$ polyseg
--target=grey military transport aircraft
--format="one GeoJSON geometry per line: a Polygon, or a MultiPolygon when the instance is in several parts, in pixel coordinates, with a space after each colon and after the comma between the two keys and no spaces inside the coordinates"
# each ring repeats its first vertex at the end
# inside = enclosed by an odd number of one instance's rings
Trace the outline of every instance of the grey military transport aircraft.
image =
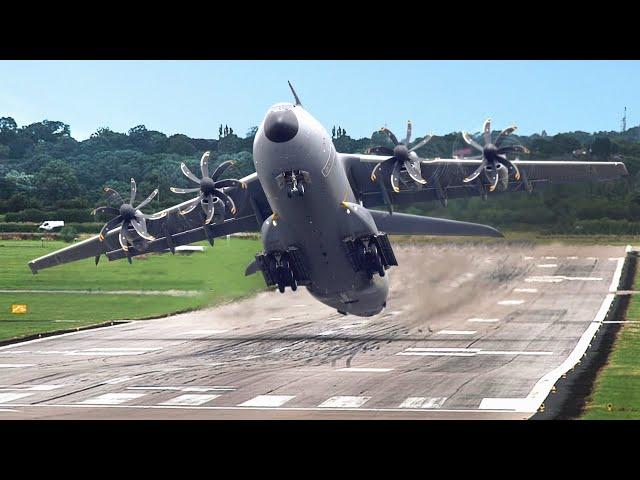
{"type": "Polygon", "coordinates": [[[155,252],[174,251],[177,246],[208,240],[213,246],[214,238],[238,232],[260,231],[264,249],[246,269],[246,276],[261,271],[268,286],[277,286],[280,292],[304,285],[314,298],[344,314],[371,316],[385,308],[389,289],[386,270],[398,263],[387,235],[503,236],[497,230],[485,225],[393,212],[393,207],[434,200],[446,205],[449,198],[479,195],[486,199],[490,192],[527,191],[553,183],[617,179],[628,174],[625,165],[619,162],[545,161],[521,160],[514,158],[529,151],[521,145],[505,142],[516,127],[508,127],[493,140],[490,119],[483,124],[483,146],[467,133],[462,134],[463,140],[478,153],[473,157],[423,159],[415,153],[431,139],[430,134],[411,145],[412,126],[409,122],[405,138],[401,142],[388,128],[381,129],[395,146],[372,147],[366,154],[345,154],[337,152],[327,131],[302,105],[290,83],[295,103],[278,103],[269,108],[255,136],[253,154],[256,172],[239,180],[220,178],[232,162],[223,162],[211,173],[208,151],[201,157],[199,178],[181,163],[182,172],[195,184],[191,189],[172,188],[173,193],[198,195],[182,203],[151,215],[141,212],[157,194],[157,190],[135,207],[136,185],[132,178],[128,202],[116,191],[105,187],[109,202],[118,206],[99,207],[94,211],[113,215],[98,235],[31,261],[29,266],[34,274],[42,269],[94,256],[97,265],[101,255],[114,260],[155,252]]]}

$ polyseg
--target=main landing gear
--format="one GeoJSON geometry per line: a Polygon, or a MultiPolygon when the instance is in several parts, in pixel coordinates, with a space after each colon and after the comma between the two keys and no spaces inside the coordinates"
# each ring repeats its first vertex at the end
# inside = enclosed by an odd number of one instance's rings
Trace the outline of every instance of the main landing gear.
{"type": "Polygon", "coordinates": [[[381,232],[373,235],[369,234],[356,237],[348,237],[343,240],[348,256],[355,271],[361,271],[365,272],[368,278],[372,279],[375,273],[384,278],[387,269],[391,266],[397,265],[397,261],[394,254],[386,234],[381,232]]]}
{"type": "Polygon", "coordinates": [[[276,283],[280,292],[284,294],[286,286],[290,286],[292,291],[297,291],[297,282],[294,273],[288,260],[282,258],[281,254],[276,254],[275,257],[276,264],[275,265],[275,273],[276,283]]]}
{"type": "Polygon", "coordinates": [[[296,247],[291,246],[284,250],[273,251],[268,253],[260,253],[256,255],[256,259],[257,269],[262,271],[265,281],[268,286],[276,285],[281,293],[285,293],[286,287],[290,287],[292,291],[296,291],[299,285],[309,285],[310,281],[309,271],[301,251],[296,247]]]}

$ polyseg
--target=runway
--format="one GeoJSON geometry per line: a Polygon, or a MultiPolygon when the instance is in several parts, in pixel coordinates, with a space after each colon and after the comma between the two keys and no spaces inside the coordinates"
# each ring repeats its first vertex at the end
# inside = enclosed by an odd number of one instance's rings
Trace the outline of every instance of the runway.
{"type": "Polygon", "coordinates": [[[391,293],[386,311],[371,318],[344,316],[319,303],[302,288],[295,292],[265,292],[243,301],[166,318],[125,323],[0,347],[0,419],[527,419],[537,411],[558,378],[581,357],[604,318],[616,290],[625,253],[624,247],[508,244],[451,244],[394,246],[400,266],[389,270],[391,293]]]}

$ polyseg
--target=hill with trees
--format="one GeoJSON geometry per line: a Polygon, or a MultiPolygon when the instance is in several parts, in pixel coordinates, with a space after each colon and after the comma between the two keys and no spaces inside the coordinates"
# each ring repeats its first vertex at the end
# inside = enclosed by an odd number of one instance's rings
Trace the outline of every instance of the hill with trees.
{"type": "MultiPolygon", "coordinates": [[[[254,171],[252,148],[257,127],[253,127],[241,137],[228,125],[219,125],[217,139],[192,138],[182,134],[168,135],[137,125],[124,134],[103,127],[82,142],[71,137],[69,124],[47,120],[19,127],[12,117],[2,117],[0,121],[0,214],[5,214],[5,222],[38,222],[58,215],[70,222],[92,222],[91,209],[103,203],[102,188],[107,185],[121,192],[129,192],[129,178],[134,177],[143,196],[159,187],[160,193],[147,211],[159,210],[184,200],[168,190],[170,186],[191,187],[180,171],[180,162],[184,162],[193,170],[197,170],[200,156],[205,150],[211,151],[211,163],[215,165],[231,158],[238,162],[228,171],[229,175],[239,178],[254,171]]],[[[581,185],[560,185],[534,192],[530,195],[520,193],[489,196],[488,202],[478,198],[452,200],[445,209],[436,202],[409,207],[408,212],[486,223],[504,228],[545,230],[561,233],[640,233],[640,125],[623,132],[569,132],[550,136],[545,134],[516,137],[532,151],[531,158],[540,159],[620,160],[625,162],[630,174],[629,178],[613,183],[581,185]]],[[[388,142],[386,135],[376,131],[369,137],[351,138],[343,126],[333,126],[331,131],[337,151],[348,153],[363,152],[368,148],[388,142]]],[[[434,138],[417,153],[424,157],[449,157],[460,144],[460,136],[457,132],[434,138]]]]}

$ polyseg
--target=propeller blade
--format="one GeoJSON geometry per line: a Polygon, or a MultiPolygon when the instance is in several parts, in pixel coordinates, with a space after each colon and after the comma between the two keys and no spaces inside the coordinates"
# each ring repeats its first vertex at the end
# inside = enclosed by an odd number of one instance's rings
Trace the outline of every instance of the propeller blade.
{"type": "Polygon", "coordinates": [[[499,178],[497,170],[494,165],[494,168],[489,169],[485,168],[485,174],[490,183],[489,189],[491,192],[494,191],[497,185],[499,178]]]}
{"type": "Polygon", "coordinates": [[[108,232],[109,231],[113,229],[123,220],[121,216],[119,215],[115,217],[107,222],[102,228],[99,234],[99,240],[102,242],[108,232]]]}
{"type": "Polygon", "coordinates": [[[187,189],[174,187],[170,187],[170,191],[174,193],[180,194],[193,193],[197,192],[201,189],[197,188],[193,188],[187,189]]]}
{"type": "Polygon", "coordinates": [[[372,182],[375,182],[377,179],[377,173],[380,168],[382,165],[382,163],[377,163],[373,170],[370,177],[372,182]]]}
{"type": "Polygon", "coordinates": [[[428,134],[417,144],[410,149],[409,148],[409,152],[412,152],[417,150],[421,148],[425,145],[431,140],[433,136],[432,134],[428,134]]]}
{"type": "Polygon", "coordinates": [[[238,180],[234,179],[224,179],[226,180],[222,180],[215,182],[215,187],[216,189],[227,188],[245,188],[244,183],[238,180]]]}
{"type": "Polygon", "coordinates": [[[224,202],[225,203],[230,205],[230,212],[234,217],[237,211],[236,206],[232,198],[223,191],[218,189],[216,189],[216,194],[220,200],[224,202]]]}
{"type": "Polygon", "coordinates": [[[462,136],[466,143],[470,145],[481,152],[483,152],[483,147],[474,140],[468,133],[463,131],[462,136]]]}
{"type": "Polygon", "coordinates": [[[499,159],[500,163],[502,163],[508,169],[509,173],[514,173],[514,177],[516,181],[520,179],[520,173],[518,167],[513,163],[506,158],[507,157],[500,156],[499,159]]]}
{"type": "Polygon", "coordinates": [[[95,215],[99,213],[106,213],[114,215],[119,215],[119,210],[116,208],[109,206],[102,206],[96,208],[92,211],[92,215],[95,215]]]}
{"type": "Polygon", "coordinates": [[[384,202],[387,206],[390,215],[393,214],[393,205],[388,191],[384,182],[383,181],[379,182],[384,202]]]}
{"type": "Polygon", "coordinates": [[[119,233],[119,242],[123,250],[123,251],[128,252],[129,249],[127,240],[124,234],[125,224],[123,224],[121,229],[119,233]]]}
{"type": "Polygon", "coordinates": [[[396,136],[388,129],[385,127],[383,127],[379,130],[382,132],[388,135],[392,142],[393,142],[394,146],[399,144],[399,143],[396,136]]]}
{"type": "Polygon", "coordinates": [[[208,161],[210,156],[210,153],[211,152],[207,151],[202,155],[200,163],[202,178],[208,177],[209,175],[208,161]]]}
{"type": "Polygon", "coordinates": [[[485,122],[483,128],[484,139],[485,145],[487,145],[491,143],[491,120],[489,117],[485,122]]]}
{"type": "Polygon", "coordinates": [[[111,202],[115,201],[116,202],[120,205],[124,204],[125,202],[121,195],[116,191],[113,189],[109,187],[105,187],[103,192],[107,193],[107,202],[111,202]]]}
{"type": "Polygon", "coordinates": [[[164,212],[160,212],[153,214],[145,214],[140,212],[138,216],[140,218],[142,218],[146,220],[156,220],[164,217],[167,216],[167,212],[163,211],[164,212]]]}
{"type": "Polygon", "coordinates": [[[517,128],[517,126],[513,125],[512,125],[503,130],[496,139],[495,144],[496,147],[499,147],[504,139],[508,136],[512,134],[517,128]]]}
{"type": "Polygon", "coordinates": [[[153,240],[156,238],[148,233],[148,232],[145,224],[133,218],[130,222],[136,232],[143,238],[147,240],[153,240]]]}
{"type": "Polygon", "coordinates": [[[393,150],[387,147],[383,146],[376,146],[378,147],[373,147],[368,149],[367,152],[368,154],[389,155],[393,155],[393,150]]]}
{"type": "Polygon", "coordinates": [[[405,168],[411,179],[418,183],[423,185],[427,183],[425,179],[422,176],[420,165],[420,161],[418,158],[417,162],[414,162],[410,159],[406,159],[404,163],[405,168]]]}
{"type": "Polygon", "coordinates": [[[210,194],[205,197],[202,197],[200,201],[206,216],[205,220],[205,224],[209,224],[212,220],[214,215],[214,207],[213,205],[214,201],[213,196],[210,194]]]}
{"type": "Polygon", "coordinates": [[[137,191],[137,187],[134,178],[131,178],[130,183],[131,183],[130,198],[129,204],[132,205],[134,203],[137,191]]]}
{"type": "Polygon", "coordinates": [[[409,120],[407,124],[407,130],[406,137],[404,141],[404,143],[407,147],[409,144],[411,139],[412,129],[412,124],[410,120],[409,120]]]}
{"type": "Polygon", "coordinates": [[[218,179],[221,174],[228,168],[236,162],[232,160],[228,160],[220,164],[215,170],[211,177],[214,181],[218,179]]]}
{"type": "Polygon", "coordinates": [[[400,162],[395,161],[394,164],[393,169],[391,173],[390,178],[391,185],[393,189],[396,193],[399,193],[400,189],[399,189],[400,167],[400,162]]]}
{"type": "Polygon", "coordinates": [[[499,155],[507,153],[520,153],[529,154],[530,152],[527,148],[521,145],[510,145],[508,146],[502,147],[498,149],[496,153],[499,155]]]}
{"type": "Polygon", "coordinates": [[[158,193],[158,189],[155,189],[145,200],[136,207],[139,210],[146,206],[147,205],[155,198],[158,193]]]}
{"type": "Polygon", "coordinates": [[[100,258],[100,254],[99,254],[95,256],[95,265],[97,266],[99,262],[100,258]]]}
{"type": "Polygon", "coordinates": [[[181,163],[181,169],[184,175],[186,176],[193,181],[199,184],[200,184],[200,179],[197,178],[188,168],[184,163],[181,163]]]}
{"type": "Polygon", "coordinates": [[[463,182],[466,183],[470,182],[477,178],[483,171],[484,170],[487,163],[484,159],[474,172],[470,175],[463,179],[463,182]]]}
{"type": "MultiPolygon", "coordinates": [[[[194,202],[185,210],[180,211],[180,214],[185,215],[189,213],[194,210],[197,207],[198,203],[196,202],[194,202]]],[[[199,198],[201,202],[203,197],[202,193],[201,193],[198,198],[199,198]]]]}

